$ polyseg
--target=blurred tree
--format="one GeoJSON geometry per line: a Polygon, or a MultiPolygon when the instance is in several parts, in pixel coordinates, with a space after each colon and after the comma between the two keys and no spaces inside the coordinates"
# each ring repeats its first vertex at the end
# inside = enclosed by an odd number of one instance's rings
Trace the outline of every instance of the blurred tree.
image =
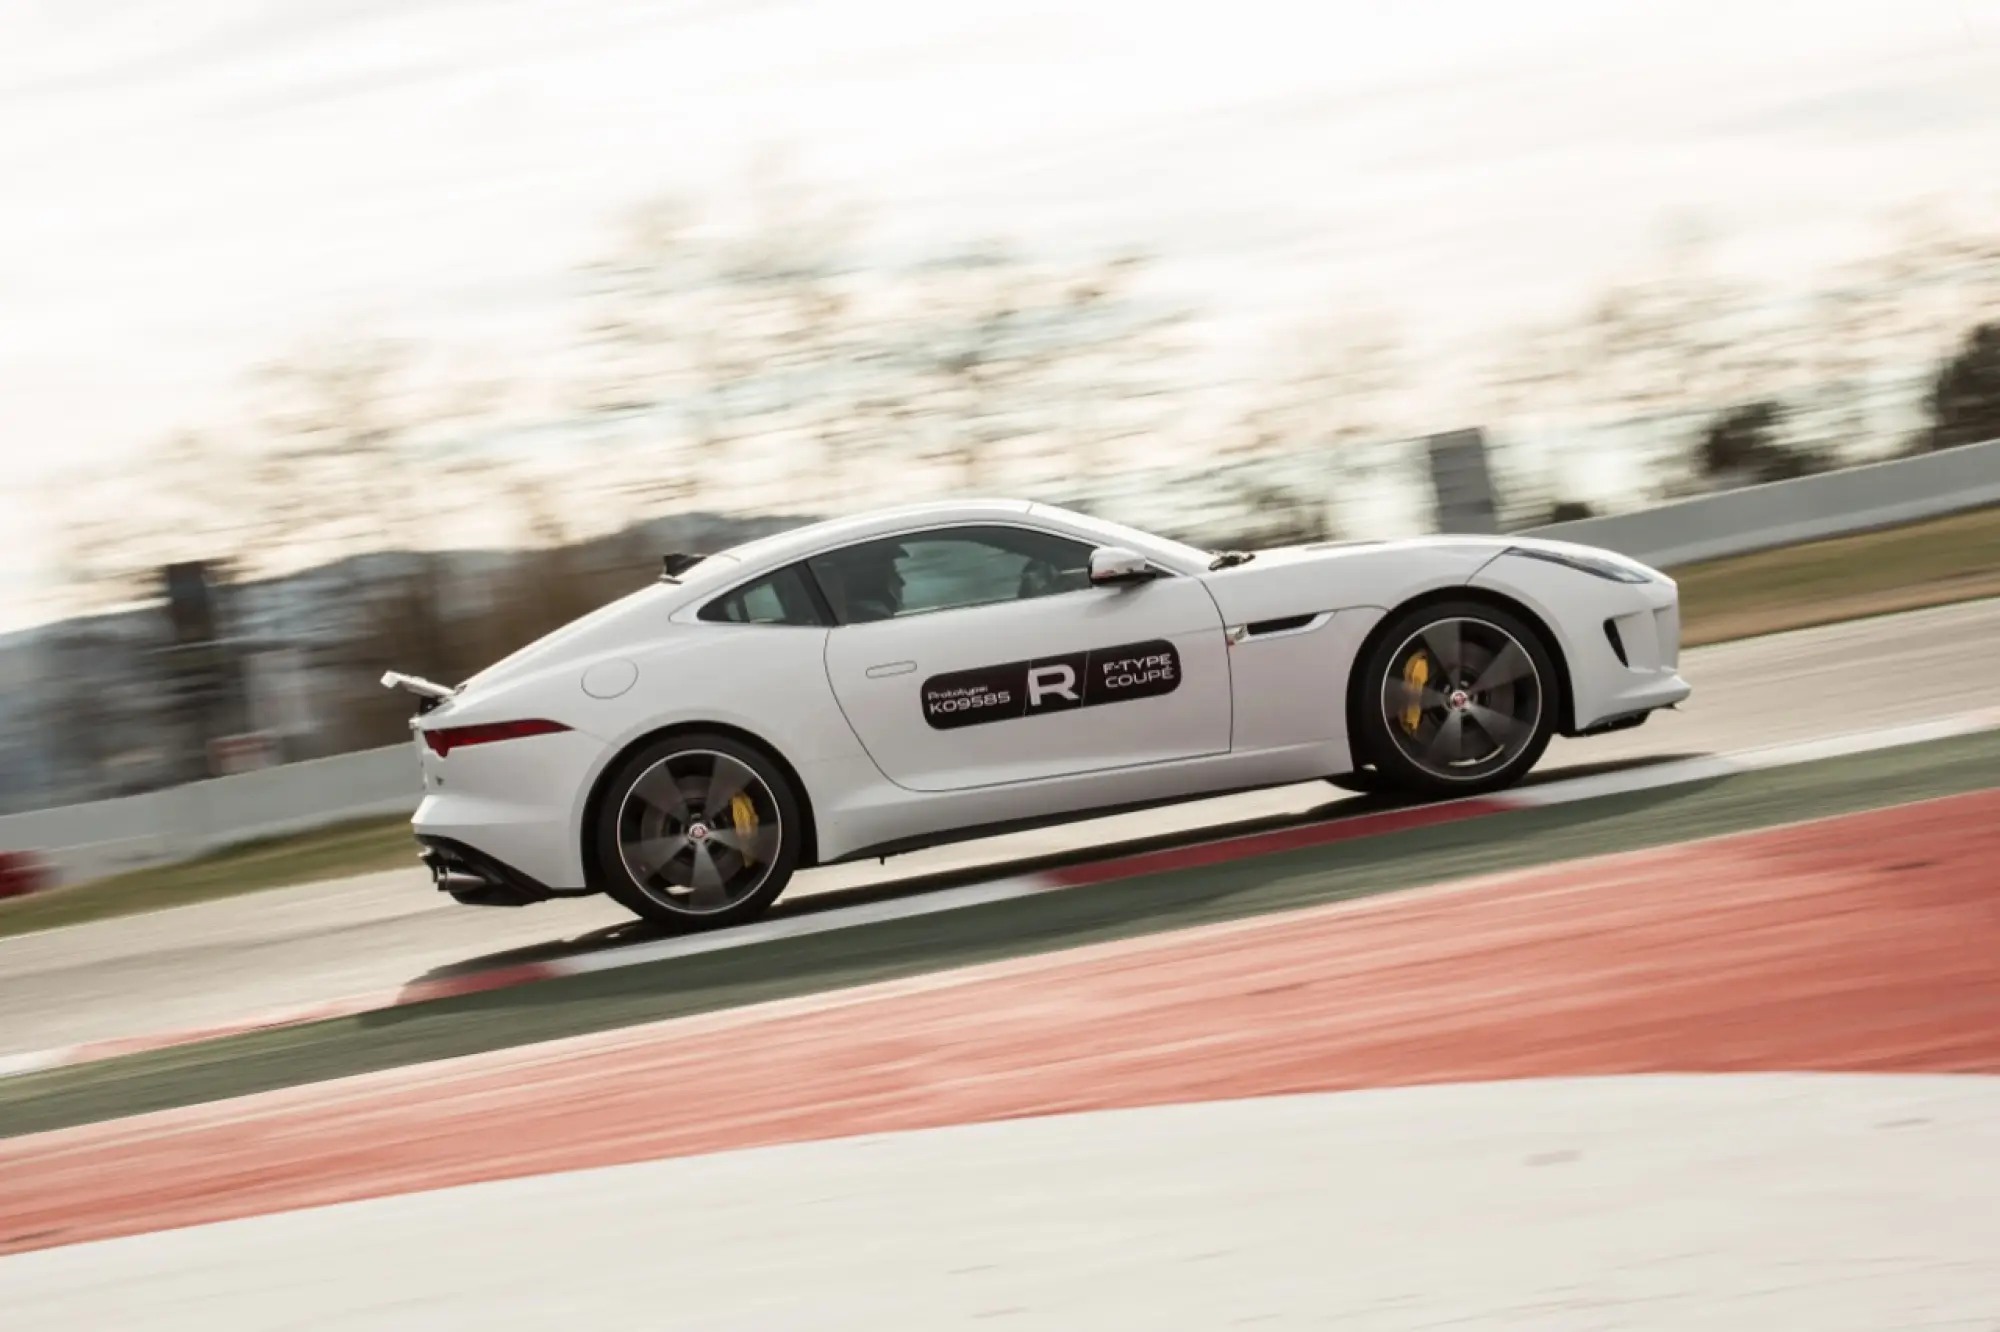
{"type": "MultiPolygon", "coordinates": [[[[317,346],[259,372],[254,414],[255,464],[251,477],[267,534],[283,552],[277,559],[295,567],[302,557],[329,558],[369,550],[418,549],[435,543],[466,510],[491,503],[505,491],[509,469],[502,460],[471,445],[466,437],[495,413],[502,391],[493,385],[460,383],[419,387],[412,349],[383,340],[354,340],[317,346]]],[[[277,550],[256,550],[256,563],[270,565],[277,550]]]]}
{"type": "MultiPolygon", "coordinates": [[[[1611,287],[1579,322],[1568,353],[1513,348],[1489,382],[1489,394],[1506,416],[1541,410],[1545,437],[1573,448],[1635,450],[1648,464],[1656,492],[1670,496],[1711,488],[1725,478],[1703,459],[1715,425],[1740,411],[1727,404],[1783,403],[1758,464],[1748,475],[1794,474],[1879,457],[1900,433],[1930,384],[1938,356],[1937,329],[1964,326],[1966,311],[2000,310],[2000,238],[1960,230],[1921,211],[1901,216],[1887,248],[1824,274],[1818,285],[1801,293],[1756,290],[1717,273],[1697,232],[1674,237],[1653,275],[1611,287]]],[[[1552,479],[1561,459],[1544,461],[1552,479]]]]}
{"type": "Polygon", "coordinates": [[[272,573],[318,565],[321,576],[272,598],[264,633],[284,641],[312,643],[313,668],[331,674],[331,740],[335,749],[400,740],[407,709],[376,685],[382,670],[391,668],[460,678],[471,669],[465,643],[456,635],[454,601],[464,595],[437,550],[474,531],[502,525],[498,513],[512,496],[518,466],[470,437],[496,415],[506,393],[499,385],[455,376],[424,375],[412,348],[383,340],[347,339],[314,345],[259,372],[253,404],[254,496],[264,528],[240,562],[255,572],[272,573]]]}
{"type": "Polygon", "coordinates": [[[1803,315],[1792,330],[1778,329],[1768,332],[1769,364],[1762,367],[1763,393],[1786,395],[1785,435],[1794,450],[1832,462],[1860,460],[1869,451],[1884,407],[1878,381],[1894,340],[1895,292],[1866,276],[1859,281],[1831,285],[1802,302],[1803,315]]]}
{"type": "Polygon", "coordinates": [[[1931,418],[1929,430],[1919,437],[1919,448],[1930,451],[2000,439],[2000,323],[1984,323],[1969,332],[1960,350],[1939,370],[1925,402],[1931,418]]]}
{"type": "Polygon", "coordinates": [[[587,269],[586,372],[578,398],[633,478],[625,489],[640,505],[764,507],[800,502],[824,512],[857,498],[871,505],[907,497],[927,468],[946,489],[961,493],[1004,485],[1012,471],[1039,463],[1069,480],[1101,470],[1110,444],[1145,433],[1148,406],[1165,395],[1159,369],[1175,316],[1135,297],[1136,259],[1070,266],[1031,262],[1001,245],[987,245],[917,260],[863,262],[849,216],[813,207],[792,191],[768,186],[744,229],[720,235],[673,201],[656,201],[634,215],[610,256],[587,269]]]}
{"type": "Polygon", "coordinates": [[[342,602],[343,622],[340,634],[320,656],[319,667],[333,674],[339,685],[330,691],[329,716],[324,719],[335,750],[349,750],[406,741],[409,698],[377,687],[381,672],[395,669],[449,682],[462,680],[481,664],[467,649],[474,647],[453,611],[458,597],[449,563],[436,552],[400,552],[389,569],[377,568],[371,577],[351,579],[342,602]]]}
{"type": "Polygon", "coordinates": [[[1705,238],[1698,229],[1684,228],[1672,236],[1654,276],[1616,286],[1599,298],[1585,318],[1579,370],[1599,428],[1609,428],[1628,441],[1661,494],[1679,494],[1697,481],[1681,441],[1689,421],[1711,412],[1719,404],[1756,392],[1761,368],[1756,356],[1757,340],[1749,335],[1755,303],[1749,288],[1714,271],[1705,238]]]}
{"type": "MultiPolygon", "coordinates": [[[[252,600],[260,613],[231,630],[301,645],[315,670],[332,670],[337,681],[326,695],[342,701],[382,692],[357,668],[376,665],[375,655],[354,651],[356,626],[380,624],[377,638],[393,637],[402,669],[447,656],[447,620],[440,606],[442,574],[431,556],[407,552],[400,561],[364,558],[371,551],[419,552],[450,540],[455,518],[484,519],[512,471],[502,460],[463,445],[460,432],[492,411],[494,391],[460,381],[419,391],[404,350],[379,342],[346,342],[314,348],[257,375],[250,425],[230,434],[180,434],[136,467],[76,483],[77,499],[59,523],[65,580],[75,602],[108,606],[157,598],[162,564],[178,560],[207,560],[226,581],[259,580],[314,567],[313,577],[273,584],[252,600]]],[[[152,711],[148,723],[125,717],[117,748],[166,747],[168,767],[190,776],[206,769],[192,718],[199,706],[172,661],[151,658],[132,680],[152,711]]],[[[358,728],[379,738],[380,726],[358,728]]]]}
{"type": "Polygon", "coordinates": [[[1579,425],[1588,419],[1580,369],[1586,355],[1580,328],[1572,322],[1527,324],[1504,335],[1477,371],[1473,418],[1484,424],[1490,448],[1489,463],[1496,484],[1501,530],[1544,524],[1556,496],[1577,484],[1568,474],[1578,447],[1579,425]]]}
{"type": "Polygon", "coordinates": [[[1144,439],[1160,425],[1157,410],[1173,392],[1164,367],[1180,312],[1144,301],[1134,290],[1144,262],[1132,255],[1077,267],[1033,263],[1003,245],[990,244],[923,263],[904,275],[914,295],[908,321],[889,330],[894,346],[888,361],[908,370],[905,428],[915,427],[918,454],[942,470],[945,489],[961,495],[993,493],[1023,468],[1086,484],[1115,467],[1117,443],[1144,439]]]}
{"type": "Polygon", "coordinates": [[[1220,466],[1212,478],[1221,508],[1207,519],[1215,544],[1263,545],[1329,539],[1340,530],[1339,512],[1353,500],[1356,487],[1379,479],[1400,456],[1410,425],[1401,405],[1409,381],[1394,324],[1384,315],[1363,311],[1340,318],[1318,321],[1288,335],[1268,378],[1254,384],[1239,422],[1220,433],[1213,457],[1220,466]]]}
{"type": "Polygon", "coordinates": [[[1719,488],[1792,479],[1824,469],[1824,461],[1817,455],[1780,442],[1787,408],[1781,402],[1765,399],[1718,414],[1701,433],[1695,451],[1697,469],[1704,480],[1719,488]]]}
{"type": "Polygon", "coordinates": [[[1944,333],[2000,316],[2000,234],[1967,231],[1931,209],[1916,208],[1892,215],[1887,244],[1879,251],[1833,269],[1806,298],[1792,304],[1797,315],[1767,332],[1770,365],[1758,393],[1783,396],[1791,406],[1786,432],[1789,443],[1845,464],[1888,455],[1922,412],[1940,360],[1951,353],[1944,333]]]}
{"type": "Polygon", "coordinates": [[[376,687],[383,670],[403,670],[447,682],[459,682],[541,637],[657,577],[659,553],[639,530],[574,540],[541,499],[523,500],[523,511],[540,517],[539,544],[472,565],[435,552],[401,553],[356,586],[347,603],[346,628],[320,665],[338,674],[346,686],[332,691],[334,747],[345,749],[405,740],[409,699],[376,687]]]}
{"type": "Polygon", "coordinates": [[[139,463],[65,478],[46,497],[54,513],[58,571],[74,605],[105,609],[159,596],[162,565],[177,560],[234,557],[258,545],[270,528],[253,479],[255,459],[239,445],[217,435],[182,432],[139,463]]]}
{"type": "Polygon", "coordinates": [[[1278,373],[1262,386],[1239,435],[1241,453],[1253,457],[1309,451],[1324,454],[1344,474],[1372,471],[1383,463],[1385,451],[1405,434],[1409,422],[1400,413],[1398,400],[1408,383],[1397,332],[1386,316],[1361,314],[1311,325],[1287,338],[1288,353],[1278,359],[1278,373]]]}
{"type": "Polygon", "coordinates": [[[207,559],[254,577],[316,564],[364,551],[424,546],[447,534],[455,516],[492,502],[510,471],[503,461],[463,446],[459,435],[492,409],[492,390],[458,387],[421,394],[408,383],[406,354],[386,343],[352,343],[313,350],[258,373],[250,427],[230,433],[181,433],[133,465],[65,480],[55,498],[62,573],[74,599],[88,605],[116,604],[157,596],[160,566],[173,560],[207,559]]]}
{"type": "Polygon", "coordinates": [[[855,307],[849,218],[822,210],[814,213],[788,189],[766,186],[747,230],[719,236],[676,199],[656,198],[631,214],[608,256],[586,267],[585,373],[577,401],[614,445],[609,465],[621,474],[618,487],[639,516],[659,507],[744,506],[754,493],[801,481],[824,503],[840,493],[868,440],[855,428],[875,404],[881,357],[855,307]]]}

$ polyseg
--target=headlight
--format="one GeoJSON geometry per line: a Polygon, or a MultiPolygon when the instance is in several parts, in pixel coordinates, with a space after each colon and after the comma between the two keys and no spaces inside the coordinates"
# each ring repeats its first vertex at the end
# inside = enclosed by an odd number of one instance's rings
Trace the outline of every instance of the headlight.
{"type": "Polygon", "coordinates": [[[1519,556],[1547,561],[1610,580],[1630,584],[1642,584],[1654,581],[1650,572],[1635,564],[1604,556],[1526,548],[1511,548],[1508,553],[1519,556]]]}

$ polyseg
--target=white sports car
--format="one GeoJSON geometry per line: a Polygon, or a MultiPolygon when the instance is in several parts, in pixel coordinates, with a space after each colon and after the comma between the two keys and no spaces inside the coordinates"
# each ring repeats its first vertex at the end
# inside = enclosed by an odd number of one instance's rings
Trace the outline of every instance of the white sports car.
{"type": "Polygon", "coordinates": [[[419,695],[416,730],[425,793],[412,825],[437,884],[461,902],[508,905],[603,891],[646,919],[684,928],[740,923],[769,907],[796,870],[1122,810],[1317,779],[1426,797],[1491,791],[1529,772],[1554,734],[1588,735],[1635,725],[1691,692],[1678,673],[1678,590],[1669,578],[1611,552],[1538,540],[1453,536],[1214,553],[1041,503],[965,502],[905,508],[811,525],[705,557],[667,556],[661,581],[581,618],[453,688],[391,672],[382,682],[419,695]]]}

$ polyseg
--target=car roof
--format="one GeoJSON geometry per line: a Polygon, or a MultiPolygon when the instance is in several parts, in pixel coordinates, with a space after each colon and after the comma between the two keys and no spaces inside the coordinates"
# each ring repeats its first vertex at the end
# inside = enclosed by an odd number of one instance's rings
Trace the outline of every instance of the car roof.
{"type": "Polygon", "coordinates": [[[1003,500],[944,501],[897,506],[823,520],[756,539],[717,553],[746,566],[786,562],[816,551],[876,535],[939,523],[957,523],[987,519],[1020,518],[1033,507],[1030,501],[1003,500]]]}
{"type": "Polygon", "coordinates": [[[1032,517],[1043,520],[1026,524],[1064,533],[1077,539],[1108,544],[1131,544],[1149,557],[1189,574],[1207,564],[1200,552],[1149,533],[1048,504],[1016,499],[973,499],[894,506],[810,523],[717,552],[675,579],[686,591],[689,605],[704,601],[721,590],[815,554],[879,536],[910,533],[937,526],[987,522],[1018,524],[1032,517]]]}

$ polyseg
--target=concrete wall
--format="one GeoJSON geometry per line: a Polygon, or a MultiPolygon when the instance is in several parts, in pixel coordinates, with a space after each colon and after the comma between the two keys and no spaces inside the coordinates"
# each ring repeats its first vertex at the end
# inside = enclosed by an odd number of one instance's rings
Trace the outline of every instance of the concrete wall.
{"type": "Polygon", "coordinates": [[[1635,512],[1533,529],[1532,535],[1604,547],[1667,568],[1899,524],[2000,503],[2000,440],[1837,472],[1730,491],[1635,512]]]}
{"type": "MultiPolygon", "coordinates": [[[[50,865],[59,883],[81,882],[127,869],[188,858],[225,845],[371,815],[408,814],[420,800],[419,765],[409,745],[398,745],[199,783],[145,795],[0,818],[0,850],[35,852],[50,865]]],[[[2000,441],[1926,456],[1719,494],[1627,514],[1539,528],[1534,534],[1611,548],[1665,568],[1875,528],[2000,503],[2000,441]]]]}

